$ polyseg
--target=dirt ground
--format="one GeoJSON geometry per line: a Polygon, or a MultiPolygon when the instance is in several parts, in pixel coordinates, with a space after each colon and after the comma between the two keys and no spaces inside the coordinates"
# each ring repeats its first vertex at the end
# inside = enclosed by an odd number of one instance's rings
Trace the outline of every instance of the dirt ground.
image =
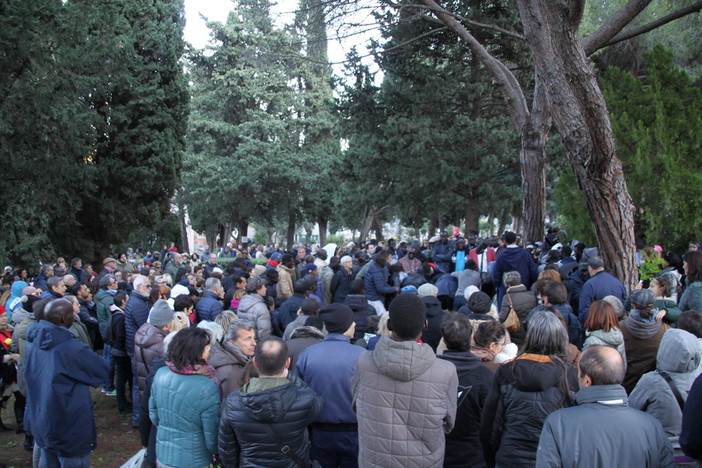
{"type": "MultiPolygon", "coordinates": [[[[98,444],[96,449],[92,454],[91,463],[92,467],[101,467],[118,468],[141,448],[138,429],[131,427],[131,415],[120,415],[116,408],[116,398],[103,395],[100,391],[95,389],[91,391],[95,407],[98,444]]],[[[31,453],[24,450],[23,446],[24,434],[17,435],[14,430],[10,432],[0,432],[0,467],[3,463],[8,467],[20,468],[31,467],[31,453]]],[[[2,420],[6,426],[16,428],[12,404],[15,400],[11,399],[2,411],[2,420]]]]}

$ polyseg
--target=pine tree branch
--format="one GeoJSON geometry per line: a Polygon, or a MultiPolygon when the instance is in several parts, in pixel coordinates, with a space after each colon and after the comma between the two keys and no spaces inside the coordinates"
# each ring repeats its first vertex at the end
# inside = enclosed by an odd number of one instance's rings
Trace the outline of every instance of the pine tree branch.
{"type": "Polygon", "coordinates": [[[606,21],[599,29],[589,36],[583,39],[582,44],[586,54],[588,56],[603,47],[613,38],[618,34],[642,11],[649,5],[652,0],[630,0],[606,21]]]}
{"type": "Polygon", "coordinates": [[[675,20],[681,18],[690,14],[698,12],[702,10],[702,1],[695,4],[684,8],[683,8],[647,24],[624,31],[621,32],[603,46],[606,47],[632,38],[646,33],[675,20]]]}
{"type": "MultiPolygon", "coordinates": [[[[467,18],[439,7],[445,13],[452,16],[462,22],[478,28],[492,30],[517,39],[525,40],[525,36],[492,24],[478,22],[467,18]]],[[[400,8],[405,8],[414,7],[421,8],[433,12],[436,10],[432,7],[427,5],[412,4],[399,7],[400,8]]],[[[394,8],[398,8],[397,5],[386,0],[382,0],[382,2],[394,8]]],[[[424,17],[429,20],[432,17],[426,16],[424,17]]]]}
{"type": "Polygon", "coordinates": [[[508,107],[518,129],[522,128],[527,123],[529,116],[529,109],[522,89],[515,77],[508,68],[492,55],[487,50],[466,28],[455,16],[440,6],[433,0],[419,0],[429,9],[450,29],[456,33],[468,46],[478,59],[492,74],[498,87],[502,90],[508,107]]]}

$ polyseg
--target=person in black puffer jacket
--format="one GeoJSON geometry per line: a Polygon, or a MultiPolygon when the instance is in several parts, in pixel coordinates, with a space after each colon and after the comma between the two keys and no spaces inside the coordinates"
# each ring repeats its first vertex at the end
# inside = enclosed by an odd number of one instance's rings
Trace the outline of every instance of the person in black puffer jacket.
{"type": "Polygon", "coordinates": [[[344,304],[351,308],[354,314],[354,321],[356,324],[353,341],[363,338],[367,328],[368,317],[376,315],[375,309],[369,305],[365,294],[363,280],[353,280],[350,285],[349,292],[345,297],[344,304]]]}
{"type": "Polygon", "coordinates": [[[426,314],[427,326],[424,330],[421,337],[422,341],[432,347],[435,353],[441,339],[441,323],[448,314],[442,310],[441,303],[437,297],[438,288],[430,283],[427,283],[419,287],[417,292],[426,308],[426,314]]]}
{"type": "Polygon", "coordinates": [[[534,313],[530,321],[522,352],[513,360],[502,365],[497,371],[492,388],[486,399],[481,421],[480,437],[487,467],[535,467],[539,437],[546,417],[555,410],[572,405],[574,392],[579,388],[577,372],[567,364],[567,348],[568,338],[566,330],[556,316],[550,312],[541,311],[534,313]]]}
{"type": "Polygon", "coordinates": [[[220,459],[224,466],[265,466],[269,468],[310,466],[308,427],[318,416],[323,406],[323,400],[299,378],[292,374],[288,375],[289,357],[286,343],[275,336],[264,340],[257,346],[253,363],[261,377],[254,377],[239,390],[229,395],[220,422],[218,446],[220,459]],[[283,443],[290,448],[289,454],[282,451],[283,443]],[[276,436],[270,437],[269,430],[276,436]]]}

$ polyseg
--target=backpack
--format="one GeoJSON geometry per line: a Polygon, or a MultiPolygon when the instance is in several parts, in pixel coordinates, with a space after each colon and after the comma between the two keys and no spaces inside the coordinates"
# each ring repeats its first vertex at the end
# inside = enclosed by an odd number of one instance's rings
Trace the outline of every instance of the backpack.
{"type": "Polygon", "coordinates": [[[119,309],[112,310],[112,312],[106,323],[104,330],[101,334],[104,343],[108,345],[112,345],[112,342],[115,336],[113,329],[113,318],[115,314],[120,314],[124,315],[123,311],[119,309]]]}

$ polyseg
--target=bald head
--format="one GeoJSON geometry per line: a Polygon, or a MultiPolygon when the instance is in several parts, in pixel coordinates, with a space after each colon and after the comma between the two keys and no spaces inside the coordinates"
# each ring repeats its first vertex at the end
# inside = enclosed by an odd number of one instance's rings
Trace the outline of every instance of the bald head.
{"type": "Polygon", "coordinates": [[[44,312],[44,319],[58,326],[62,326],[66,328],[70,328],[74,321],[74,310],[73,303],[66,299],[57,299],[50,302],[47,306],[44,312]]]}
{"type": "Polygon", "coordinates": [[[625,373],[625,364],[621,355],[616,349],[608,346],[603,346],[597,345],[588,347],[581,355],[578,364],[581,387],[593,385],[619,385],[623,381],[625,373]]]}
{"type": "Polygon", "coordinates": [[[288,349],[287,344],[279,338],[275,337],[270,337],[260,342],[256,348],[254,356],[254,364],[257,368],[261,377],[274,377],[280,375],[289,366],[288,349]]]}

